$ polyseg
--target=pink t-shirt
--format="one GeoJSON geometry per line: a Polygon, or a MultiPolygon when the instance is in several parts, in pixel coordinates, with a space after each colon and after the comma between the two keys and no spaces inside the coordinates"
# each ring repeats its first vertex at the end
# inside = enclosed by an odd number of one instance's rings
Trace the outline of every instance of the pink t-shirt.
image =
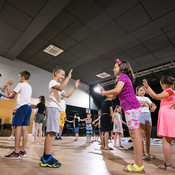
{"type": "Polygon", "coordinates": [[[120,104],[123,110],[125,111],[138,108],[141,107],[139,102],[138,101],[136,97],[132,83],[128,75],[126,74],[121,74],[118,79],[115,85],[116,88],[118,82],[121,81],[123,81],[125,83],[123,88],[120,94],[118,94],[119,100],[120,100],[120,104]]]}

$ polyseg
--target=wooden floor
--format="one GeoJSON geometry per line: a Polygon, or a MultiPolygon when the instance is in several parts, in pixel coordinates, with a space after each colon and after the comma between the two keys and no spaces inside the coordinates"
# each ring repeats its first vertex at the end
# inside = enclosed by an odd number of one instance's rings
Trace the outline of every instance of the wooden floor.
{"type": "MultiPolygon", "coordinates": [[[[111,175],[118,175],[129,174],[122,171],[123,167],[129,163],[133,163],[133,151],[121,151],[115,148],[114,150],[110,151],[101,151],[97,141],[89,145],[85,144],[85,137],[80,137],[77,142],[73,142],[74,137],[63,137],[63,141],[54,140],[52,149],[54,157],[59,160],[63,165],[59,168],[51,169],[53,168],[43,168],[39,166],[39,161],[41,156],[43,152],[43,146],[44,138],[41,144],[31,144],[32,138],[30,135],[27,150],[27,157],[16,160],[8,160],[3,158],[3,156],[9,153],[13,150],[14,141],[8,140],[8,137],[0,137],[0,175],[111,175]]],[[[157,168],[158,164],[163,163],[163,154],[161,145],[152,145],[151,148],[151,152],[156,156],[155,160],[144,162],[146,174],[156,175],[157,174],[175,174],[175,169],[168,172],[157,168]]],[[[125,147],[129,147],[129,144],[124,142],[123,144],[125,147]]],[[[175,151],[175,145],[172,146],[174,153],[175,151]]],[[[113,148],[113,143],[108,144],[113,148]]],[[[175,155],[173,155],[173,160],[175,160],[175,155]]]]}

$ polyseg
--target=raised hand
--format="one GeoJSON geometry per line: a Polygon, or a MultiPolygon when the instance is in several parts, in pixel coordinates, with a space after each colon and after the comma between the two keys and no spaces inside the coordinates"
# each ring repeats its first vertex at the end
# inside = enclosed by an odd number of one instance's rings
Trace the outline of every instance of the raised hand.
{"type": "Polygon", "coordinates": [[[104,89],[99,83],[98,86],[102,92],[103,90],[104,92],[104,89]]]}
{"type": "Polygon", "coordinates": [[[78,87],[80,83],[80,80],[78,80],[80,79],[76,80],[75,84],[75,88],[79,88],[78,87]]]}
{"type": "Polygon", "coordinates": [[[7,85],[11,86],[13,83],[13,79],[9,79],[7,83],[7,85]]]}
{"type": "Polygon", "coordinates": [[[68,75],[68,78],[71,79],[73,69],[71,69],[68,75]]]}
{"type": "Polygon", "coordinates": [[[149,85],[146,79],[143,79],[143,84],[146,89],[147,87],[148,89],[149,85]]]}

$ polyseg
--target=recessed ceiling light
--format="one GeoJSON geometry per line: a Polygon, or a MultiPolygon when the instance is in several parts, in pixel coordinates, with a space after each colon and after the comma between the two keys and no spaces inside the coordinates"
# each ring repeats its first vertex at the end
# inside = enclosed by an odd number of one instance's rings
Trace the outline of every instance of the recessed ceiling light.
{"type": "Polygon", "coordinates": [[[95,75],[98,77],[103,79],[104,78],[110,77],[111,75],[105,72],[102,72],[102,73],[95,75]]]}
{"type": "Polygon", "coordinates": [[[49,45],[48,47],[43,50],[45,52],[51,55],[56,57],[57,56],[63,52],[65,51],[53,45],[49,45]]]}

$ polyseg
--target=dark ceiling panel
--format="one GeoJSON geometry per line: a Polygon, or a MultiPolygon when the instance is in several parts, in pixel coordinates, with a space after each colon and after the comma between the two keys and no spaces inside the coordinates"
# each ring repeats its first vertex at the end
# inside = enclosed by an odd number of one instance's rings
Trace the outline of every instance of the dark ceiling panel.
{"type": "Polygon", "coordinates": [[[137,33],[137,39],[141,41],[142,42],[148,41],[149,40],[153,38],[163,34],[163,33],[160,27],[156,24],[152,22],[153,23],[148,24],[152,27],[149,27],[145,26],[145,28],[143,27],[144,30],[145,29],[143,33],[141,29],[141,31],[137,33]]]}
{"type": "Polygon", "coordinates": [[[85,25],[80,22],[80,21],[77,20],[75,21],[68,27],[64,30],[64,32],[73,37],[75,40],[80,41],[85,38],[89,36],[91,34],[91,30],[86,27],[85,25]]]}
{"type": "Polygon", "coordinates": [[[43,68],[41,67],[46,64],[45,63],[44,61],[37,58],[33,58],[26,61],[26,62],[40,68],[43,68]]]}
{"type": "Polygon", "coordinates": [[[99,0],[98,2],[105,10],[111,17],[112,15],[112,18],[115,18],[123,14],[135,6],[139,3],[137,0],[130,0],[126,2],[125,0],[99,0]]]}
{"type": "Polygon", "coordinates": [[[151,51],[153,51],[158,50],[167,46],[170,46],[171,44],[165,35],[161,35],[159,36],[154,38],[146,42],[144,42],[144,45],[151,51]]]}
{"type": "Polygon", "coordinates": [[[19,9],[25,13],[32,17],[35,17],[42,8],[46,3],[46,1],[44,0],[28,0],[30,1],[26,0],[8,0],[8,3],[12,4],[19,9]]]}
{"type": "Polygon", "coordinates": [[[81,44],[85,46],[94,52],[94,53],[98,53],[102,51],[102,50],[108,46],[107,44],[103,42],[102,38],[96,35],[97,34],[92,34],[92,35],[85,39],[86,40],[81,41],[81,44]]]}
{"type": "Polygon", "coordinates": [[[43,64],[44,66],[44,64],[49,62],[50,61],[55,58],[55,57],[46,53],[42,51],[39,51],[28,60],[26,61],[29,62],[35,61],[34,62],[36,63],[40,61],[42,61],[42,65],[40,66],[41,68],[43,64]]]}
{"type": "Polygon", "coordinates": [[[38,48],[34,47],[31,45],[30,45],[24,49],[23,52],[22,52],[16,57],[19,59],[24,61],[28,60],[31,56],[38,52],[40,50],[38,48]]]}
{"type": "Polygon", "coordinates": [[[175,30],[172,31],[167,33],[166,34],[171,42],[174,46],[175,48],[175,30]]]}
{"type": "Polygon", "coordinates": [[[113,55],[109,58],[115,62],[118,57],[120,60],[124,60],[129,61],[131,59],[130,56],[129,57],[126,53],[119,51],[121,52],[117,52],[113,54],[113,55]]]}
{"type": "Polygon", "coordinates": [[[97,35],[101,38],[102,38],[103,41],[107,43],[111,43],[113,41],[118,39],[119,38],[120,38],[126,34],[126,32],[114,21],[111,22],[107,24],[103,27],[97,31],[96,30],[96,35],[97,35]]]}
{"type": "Polygon", "coordinates": [[[106,57],[102,56],[103,57],[100,57],[96,59],[91,61],[92,63],[92,64],[96,65],[96,66],[101,68],[103,70],[110,68],[108,67],[113,67],[114,63],[112,60],[106,57]]]}
{"type": "Polygon", "coordinates": [[[7,38],[14,40],[14,41],[17,40],[17,39],[20,35],[22,32],[22,31],[18,29],[14,26],[11,25],[5,22],[1,21],[0,22],[0,27],[1,25],[0,30],[0,34],[6,37],[7,38]]]}
{"type": "Polygon", "coordinates": [[[5,4],[6,0],[1,0],[0,3],[0,12],[2,10],[5,4]]]}
{"type": "Polygon", "coordinates": [[[57,29],[62,30],[69,26],[72,22],[76,20],[76,18],[64,10],[59,14],[57,15],[51,23],[53,25],[57,28],[57,29]]]}
{"type": "Polygon", "coordinates": [[[44,49],[49,45],[48,40],[47,40],[40,36],[37,36],[31,43],[31,45],[39,49],[44,49]]]}
{"type": "Polygon", "coordinates": [[[135,58],[148,54],[149,54],[149,52],[143,45],[139,44],[139,45],[133,47],[125,50],[125,51],[130,57],[135,58]]]}
{"type": "MultiPolygon", "coordinates": [[[[52,72],[55,66],[59,66],[63,68],[65,70],[67,70],[68,67],[66,66],[70,63],[66,63],[63,58],[64,57],[60,55],[51,60],[46,64],[42,66],[42,68],[50,71],[51,72],[52,72]]],[[[67,56],[67,53],[66,54],[67,56]]]]}
{"type": "Polygon", "coordinates": [[[145,65],[146,67],[146,64],[157,62],[156,58],[152,55],[151,54],[147,54],[149,55],[145,55],[137,58],[134,60],[140,63],[140,65],[145,65]]]}
{"type": "Polygon", "coordinates": [[[79,44],[78,44],[74,46],[68,50],[69,52],[78,57],[83,57],[89,54],[90,50],[79,44]]]}
{"type": "Polygon", "coordinates": [[[0,34],[0,42],[1,40],[0,45],[2,47],[8,49],[14,44],[14,41],[0,34]]]}
{"type": "Polygon", "coordinates": [[[146,10],[153,19],[155,19],[175,9],[175,1],[173,0],[147,0],[148,1],[144,1],[142,4],[145,8],[146,10]]]}
{"type": "Polygon", "coordinates": [[[63,33],[61,33],[52,40],[52,43],[58,47],[64,50],[66,50],[70,48],[76,44],[77,44],[77,40],[76,42],[74,39],[62,32],[63,33]]]}
{"type": "Polygon", "coordinates": [[[5,56],[8,51],[8,49],[2,48],[0,45],[0,54],[1,56],[5,56]]]}
{"type": "Polygon", "coordinates": [[[24,61],[26,61],[30,59],[32,55],[28,54],[24,52],[21,52],[17,57],[17,59],[24,61]]]}
{"type": "Polygon", "coordinates": [[[172,22],[175,18],[175,11],[172,12],[164,16],[158,20],[158,23],[165,32],[168,32],[175,29],[175,23],[173,22],[172,22]]]}
{"type": "Polygon", "coordinates": [[[48,40],[52,40],[55,36],[56,38],[56,34],[57,36],[60,32],[60,30],[59,30],[52,25],[48,25],[40,34],[42,37],[48,40]]]}
{"type": "Polygon", "coordinates": [[[95,31],[96,30],[97,30],[102,27],[106,24],[112,21],[112,18],[106,13],[105,12],[98,4],[96,4],[90,8],[87,12],[82,15],[81,16],[79,19],[90,28],[95,31]]]}
{"type": "Polygon", "coordinates": [[[74,55],[73,55],[67,51],[68,52],[64,52],[58,56],[57,55],[57,59],[61,61],[61,63],[62,61],[64,65],[67,65],[68,63],[68,65],[72,63],[73,62],[77,61],[79,58],[80,57],[78,57],[74,55]]]}
{"type": "Polygon", "coordinates": [[[27,27],[32,20],[32,18],[25,14],[20,11],[11,5],[7,3],[6,4],[0,15],[0,20],[2,20],[8,23],[17,27],[18,29],[23,30],[27,27]]]}
{"type": "MultiPolygon", "coordinates": [[[[175,48],[172,46],[167,46],[169,47],[161,48],[160,50],[153,52],[155,56],[156,56],[158,60],[162,59],[166,59],[166,58],[171,56],[174,55],[175,55],[175,48]]],[[[174,59],[175,61],[175,56],[174,59]]]]}
{"type": "Polygon", "coordinates": [[[139,65],[141,65],[143,64],[138,61],[136,63],[136,61],[132,59],[130,60],[129,61],[129,62],[134,72],[135,71],[141,66],[139,65]]]}
{"type": "Polygon", "coordinates": [[[129,48],[133,47],[139,44],[139,41],[137,40],[131,40],[133,41],[129,41],[125,43],[120,46],[120,49],[125,50],[129,48]]]}
{"type": "Polygon", "coordinates": [[[81,16],[85,11],[86,13],[86,9],[87,10],[96,2],[93,0],[87,0],[89,1],[85,0],[72,0],[65,9],[75,16],[77,17],[81,16]]]}
{"type": "Polygon", "coordinates": [[[138,5],[134,8],[133,8],[123,15],[122,15],[115,20],[122,26],[129,32],[130,32],[150,22],[151,22],[151,20],[145,11],[141,6],[142,5],[138,5]]]}

